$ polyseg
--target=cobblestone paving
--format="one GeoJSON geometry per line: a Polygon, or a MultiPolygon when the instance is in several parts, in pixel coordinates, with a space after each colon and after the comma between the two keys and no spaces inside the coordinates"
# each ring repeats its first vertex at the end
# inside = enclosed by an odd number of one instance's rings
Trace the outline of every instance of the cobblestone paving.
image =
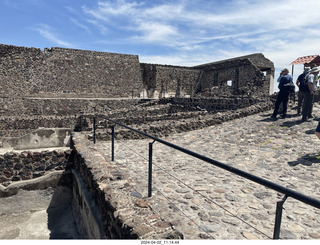
{"type": "MultiPolygon", "coordinates": [[[[153,145],[153,194],[152,198],[147,198],[148,150],[150,139],[140,140],[116,141],[115,148],[115,159],[113,163],[129,182],[132,187],[132,192],[145,198],[154,212],[184,234],[184,239],[272,239],[275,220],[276,203],[283,199],[284,195],[231,173],[156,142],[153,145]]],[[[296,111],[289,109],[288,118],[275,121],[270,120],[271,111],[228,122],[203,129],[190,132],[173,135],[164,140],[211,158],[314,198],[320,200],[319,180],[320,174],[320,142],[314,133],[320,114],[320,105],[316,104],[313,111],[314,119],[308,122],[300,123],[301,117],[296,116],[296,111]]],[[[284,204],[280,237],[282,239],[320,239],[320,210],[289,197],[284,204]]],[[[96,147],[110,161],[110,142],[97,142],[96,147]]]]}

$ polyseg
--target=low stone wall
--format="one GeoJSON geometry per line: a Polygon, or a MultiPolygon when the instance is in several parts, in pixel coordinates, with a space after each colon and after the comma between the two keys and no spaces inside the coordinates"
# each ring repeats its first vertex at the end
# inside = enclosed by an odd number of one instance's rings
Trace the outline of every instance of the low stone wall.
{"type": "Polygon", "coordinates": [[[36,116],[26,117],[21,116],[19,117],[0,117],[0,137],[20,137],[40,128],[69,128],[74,129],[79,121],[79,116],[65,116],[67,117],[59,116],[36,116]]]}
{"type": "Polygon", "coordinates": [[[140,102],[138,99],[61,99],[63,98],[55,99],[54,98],[48,99],[22,98],[4,97],[0,97],[0,137],[18,137],[29,133],[39,128],[69,128],[74,129],[79,122],[79,118],[85,115],[92,115],[94,112],[108,115],[122,108],[126,108],[129,110],[140,102]]]}
{"type": "Polygon", "coordinates": [[[84,181],[99,210],[102,220],[104,232],[107,239],[180,239],[184,236],[171,226],[162,227],[163,220],[153,212],[148,203],[148,199],[135,197],[128,181],[124,179],[122,175],[117,168],[114,167],[98,152],[89,146],[93,144],[85,138],[87,137],[79,133],[74,133],[72,138],[74,143],[72,152],[69,163],[71,168],[77,170],[80,174],[84,181]]]}
{"type": "Polygon", "coordinates": [[[80,99],[64,98],[40,98],[6,97],[2,96],[0,99],[0,116],[14,116],[18,117],[35,116],[58,116],[56,117],[84,114],[96,112],[103,112],[108,113],[120,108],[129,108],[134,105],[138,104],[139,99],[134,99],[130,98],[124,99],[92,99],[84,98],[80,99]]]}
{"type": "MultiPolygon", "coordinates": [[[[186,112],[166,113],[157,116],[152,113],[150,114],[151,116],[141,114],[133,119],[130,116],[122,118],[115,118],[116,121],[128,125],[136,129],[159,138],[168,136],[174,134],[204,128],[239,118],[244,117],[269,110],[274,107],[272,101],[265,101],[243,108],[237,109],[237,110],[217,112],[212,114],[202,110],[186,112]]],[[[98,140],[110,140],[111,136],[111,132],[110,128],[112,124],[109,121],[98,118],[99,125],[95,135],[98,140]]],[[[116,139],[137,139],[144,137],[129,130],[119,126],[115,126],[115,135],[116,139]]]]}
{"type": "Polygon", "coordinates": [[[10,152],[0,156],[0,182],[3,186],[7,186],[14,182],[33,179],[43,176],[51,172],[59,170],[64,170],[67,165],[71,150],[67,150],[65,151],[46,151],[38,152],[24,151],[20,153],[16,152],[10,152]]]}
{"type": "Polygon", "coordinates": [[[160,100],[158,104],[165,104],[170,103],[174,105],[178,105],[182,106],[187,110],[190,108],[195,108],[195,107],[207,110],[208,112],[213,113],[221,111],[230,111],[251,106],[252,105],[262,102],[267,102],[267,100],[260,99],[256,99],[249,97],[244,97],[238,96],[240,97],[231,97],[199,98],[169,98],[160,100]]]}

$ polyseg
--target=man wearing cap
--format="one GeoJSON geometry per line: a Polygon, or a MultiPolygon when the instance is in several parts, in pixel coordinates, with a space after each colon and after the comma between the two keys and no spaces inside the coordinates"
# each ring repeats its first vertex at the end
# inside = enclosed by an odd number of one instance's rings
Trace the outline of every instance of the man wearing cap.
{"type": "Polygon", "coordinates": [[[296,84],[299,88],[298,95],[297,115],[300,115],[301,113],[301,109],[304,97],[304,94],[309,91],[308,90],[307,86],[303,86],[303,81],[308,74],[310,70],[309,66],[304,69],[304,72],[298,76],[296,83],[296,84]]]}
{"type": "Polygon", "coordinates": [[[316,77],[319,73],[319,69],[318,67],[314,67],[309,71],[308,80],[308,87],[309,91],[306,92],[305,95],[303,103],[302,114],[302,122],[308,121],[307,120],[308,118],[312,118],[313,98],[315,91],[316,93],[317,87],[317,82],[316,77]]]}
{"type": "Polygon", "coordinates": [[[279,85],[278,86],[279,90],[280,90],[275,104],[275,108],[273,113],[272,116],[273,119],[276,119],[277,117],[278,112],[280,104],[283,103],[283,109],[282,118],[285,118],[287,113],[287,106],[288,102],[289,92],[284,85],[288,83],[292,82],[292,75],[289,74],[289,70],[286,68],[284,69],[283,69],[281,73],[282,75],[279,81],[279,85]]]}

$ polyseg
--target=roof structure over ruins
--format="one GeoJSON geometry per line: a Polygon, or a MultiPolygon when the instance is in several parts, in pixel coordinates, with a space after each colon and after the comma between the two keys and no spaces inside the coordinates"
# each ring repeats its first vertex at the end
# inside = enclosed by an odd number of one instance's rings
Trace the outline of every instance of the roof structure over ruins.
{"type": "Polygon", "coordinates": [[[296,60],[290,63],[290,65],[303,64],[304,64],[305,67],[310,67],[312,63],[313,64],[316,64],[318,67],[320,64],[320,56],[318,55],[308,55],[310,56],[305,56],[297,58],[296,60]]]}

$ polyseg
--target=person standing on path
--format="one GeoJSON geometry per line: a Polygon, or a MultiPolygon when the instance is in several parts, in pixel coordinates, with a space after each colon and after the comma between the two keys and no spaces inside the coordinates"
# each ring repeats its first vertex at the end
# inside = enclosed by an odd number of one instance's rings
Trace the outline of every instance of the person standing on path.
{"type": "Polygon", "coordinates": [[[282,75],[279,82],[278,88],[280,89],[275,105],[274,111],[271,118],[276,120],[280,104],[283,103],[283,107],[282,118],[285,118],[287,113],[287,106],[288,102],[289,92],[286,87],[284,85],[291,82],[292,84],[292,76],[287,68],[286,68],[282,70],[282,75]]]}
{"type": "Polygon", "coordinates": [[[304,93],[309,92],[309,90],[304,87],[302,83],[305,77],[307,76],[310,69],[311,68],[307,67],[303,70],[305,71],[301,74],[299,76],[297,79],[296,84],[299,88],[298,95],[297,115],[300,115],[301,113],[301,109],[304,97],[304,93]]]}
{"type": "Polygon", "coordinates": [[[312,118],[313,98],[315,93],[317,89],[317,82],[316,78],[319,73],[319,68],[317,67],[315,67],[311,69],[308,76],[308,87],[309,91],[305,93],[304,102],[303,100],[302,118],[302,122],[308,121],[307,120],[308,118],[312,118]]]}

